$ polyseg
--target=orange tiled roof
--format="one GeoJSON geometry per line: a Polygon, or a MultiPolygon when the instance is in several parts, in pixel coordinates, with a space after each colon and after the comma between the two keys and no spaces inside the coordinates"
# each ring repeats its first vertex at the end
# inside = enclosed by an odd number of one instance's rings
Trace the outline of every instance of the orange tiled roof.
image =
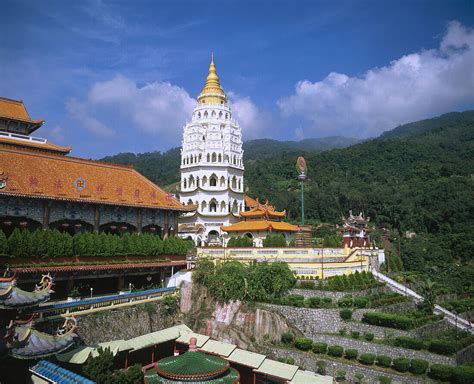
{"type": "Polygon", "coordinates": [[[6,186],[0,190],[0,194],[38,198],[66,200],[93,203],[169,209],[183,211],[193,210],[184,205],[132,168],[128,167],[64,156],[27,151],[23,151],[0,147],[0,179],[6,180],[6,186]]]}
{"type": "Polygon", "coordinates": [[[284,218],[286,215],[286,211],[279,212],[274,210],[274,207],[268,204],[268,200],[265,204],[260,204],[257,199],[257,206],[248,211],[244,211],[240,212],[240,215],[245,218],[260,218],[258,217],[265,218],[273,217],[280,218],[284,218]]]}
{"type": "Polygon", "coordinates": [[[22,101],[14,100],[6,98],[0,97],[0,117],[8,118],[13,120],[17,120],[30,123],[42,125],[45,120],[32,120],[26,109],[22,101]]]}
{"type": "Polygon", "coordinates": [[[250,221],[242,221],[238,223],[228,226],[221,226],[221,230],[227,232],[234,232],[257,231],[273,231],[294,232],[298,231],[298,226],[284,222],[280,221],[256,220],[250,221]]]}
{"type": "Polygon", "coordinates": [[[245,206],[251,208],[253,208],[259,205],[258,201],[254,199],[247,195],[246,194],[244,198],[245,204],[245,206]]]}
{"type": "Polygon", "coordinates": [[[0,145],[5,144],[10,146],[27,147],[32,149],[36,149],[64,154],[66,154],[70,152],[72,148],[71,146],[61,146],[48,142],[43,143],[34,141],[17,139],[8,137],[0,136],[0,145]]]}

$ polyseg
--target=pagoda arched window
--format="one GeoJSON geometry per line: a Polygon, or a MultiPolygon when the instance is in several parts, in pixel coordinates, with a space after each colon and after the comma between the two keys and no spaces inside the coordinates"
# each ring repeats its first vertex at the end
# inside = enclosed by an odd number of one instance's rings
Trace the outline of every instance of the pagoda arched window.
{"type": "Polygon", "coordinates": [[[193,161],[193,156],[191,156],[190,158],[190,162],[192,165],[193,161]]]}
{"type": "Polygon", "coordinates": [[[214,200],[213,199],[210,203],[209,207],[209,211],[212,212],[216,212],[217,210],[217,202],[214,200]]]}
{"type": "Polygon", "coordinates": [[[210,186],[214,187],[217,186],[217,177],[214,173],[210,178],[209,180],[210,182],[210,186]]]}
{"type": "Polygon", "coordinates": [[[216,162],[217,158],[217,156],[215,152],[213,153],[212,154],[212,162],[216,162]]]}
{"type": "Polygon", "coordinates": [[[218,162],[222,162],[222,156],[220,153],[218,156],[218,162]]]}
{"type": "Polygon", "coordinates": [[[212,111],[211,116],[212,117],[214,118],[216,116],[216,112],[214,111],[212,111]]]}
{"type": "Polygon", "coordinates": [[[241,182],[239,178],[238,185],[238,190],[241,190],[241,182]]]}
{"type": "Polygon", "coordinates": [[[204,118],[208,118],[208,113],[206,110],[204,113],[204,118]]]}
{"type": "Polygon", "coordinates": [[[228,119],[228,113],[225,114],[225,119],[228,119]]]}
{"type": "Polygon", "coordinates": [[[223,175],[220,180],[220,186],[223,187],[225,186],[225,178],[223,175]]]}
{"type": "Polygon", "coordinates": [[[199,154],[198,160],[200,161],[198,162],[202,161],[202,154],[199,154]]]}
{"type": "Polygon", "coordinates": [[[202,185],[205,186],[207,185],[207,180],[208,182],[207,176],[203,176],[202,181],[202,185]]]}
{"type": "Polygon", "coordinates": [[[186,179],[183,179],[183,188],[187,188],[187,183],[186,179]]]}
{"type": "Polygon", "coordinates": [[[201,204],[201,211],[203,211],[203,212],[207,209],[207,205],[206,201],[203,201],[201,204]]]}
{"type": "Polygon", "coordinates": [[[200,181],[199,177],[197,177],[196,182],[196,186],[199,187],[200,187],[200,181]]]}
{"type": "Polygon", "coordinates": [[[208,152],[207,157],[207,162],[210,162],[210,155],[208,152]]]}
{"type": "Polygon", "coordinates": [[[198,118],[201,119],[201,114],[202,113],[198,112],[198,118]]]}
{"type": "Polygon", "coordinates": [[[224,155],[224,162],[227,162],[228,164],[229,160],[229,156],[228,155],[224,155]]]}
{"type": "Polygon", "coordinates": [[[237,213],[238,211],[238,205],[236,200],[234,200],[232,207],[232,211],[233,213],[237,213]]]}
{"type": "Polygon", "coordinates": [[[187,203],[188,205],[192,205],[193,203],[192,199],[189,199],[187,203]]]}
{"type": "Polygon", "coordinates": [[[226,205],[225,201],[222,201],[220,206],[220,210],[221,212],[225,212],[226,206],[226,205]]]}
{"type": "Polygon", "coordinates": [[[232,189],[234,189],[234,191],[237,187],[237,181],[235,175],[232,179],[232,189]]]}
{"type": "Polygon", "coordinates": [[[191,175],[189,179],[189,186],[190,188],[194,187],[194,185],[195,181],[193,176],[191,175]]]}
{"type": "Polygon", "coordinates": [[[220,111],[219,114],[219,119],[221,119],[223,115],[222,111],[220,111]]]}
{"type": "Polygon", "coordinates": [[[239,206],[239,210],[241,213],[242,209],[242,204],[240,204],[239,206]]]}

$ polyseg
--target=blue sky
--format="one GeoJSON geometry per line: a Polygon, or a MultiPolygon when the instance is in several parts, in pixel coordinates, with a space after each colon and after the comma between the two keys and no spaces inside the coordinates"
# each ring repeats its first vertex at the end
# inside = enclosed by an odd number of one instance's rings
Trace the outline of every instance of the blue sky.
{"type": "Polygon", "coordinates": [[[32,117],[47,120],[37,134],[60,144],[73,144],[73,155],[95,158],[124,151],[139,152],[168,149],[180,145],[182,128],[191,112],[206,75],[211,51],[215,53],[218,73],[246,139],[265,137],[290,140],[337,135],[365,138],[375,136],[400,124],[452,111],[474,108],[474,2],[469,1],[168,1],[42,1],[3,0],[0,30],[0,96],[24,100],[32,117]]]}

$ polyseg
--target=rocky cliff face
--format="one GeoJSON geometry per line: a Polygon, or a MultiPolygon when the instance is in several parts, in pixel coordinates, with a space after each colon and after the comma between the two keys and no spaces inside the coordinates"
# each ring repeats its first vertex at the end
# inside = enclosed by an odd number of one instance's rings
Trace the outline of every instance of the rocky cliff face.
{"type": "Polygon", "coordinates": [[[128,339],[169,327],[179,322],[180,316],[169,317],[161,315],[161,305],[158,301],[134,306],[90,314],[78,317],[79,327],[78,334],[85,344],[92,344],[120,339],[128,339]]]}
{"type": "Polygon", "coordinates": [[[280,341],[282,332],[291,332],[296,335],[301,335],[301,332],[289,325],[285,318],[279,314],[257,306],[237,301],[224,304],[216,303],[208,294],[205,288],[197,285],[187,284],[182,287],[181,296],[181,310],[184,314],[184,322],[195,331],[210,336],[215,339],[234,344],[241,348],[249,350],[256,350],[258,346],[271,341],[280,341]]]}

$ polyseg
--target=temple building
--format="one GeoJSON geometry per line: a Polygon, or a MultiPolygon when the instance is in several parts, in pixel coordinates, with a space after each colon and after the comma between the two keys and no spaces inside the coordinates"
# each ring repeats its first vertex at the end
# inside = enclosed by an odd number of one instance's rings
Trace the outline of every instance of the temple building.
{"type": "Polygon", "coordinates": [[[341,233],[343,240],[343,246],[348,248],[361,247],[370,247],[370,235],[371,229],[368,224],[370,220],[370,217],[365,218],[362,212],[358,215],[353,215],[352,210],[351,210],[347,218],[343,217],[343,223],[341,233]]]}
{"type": "Polygon", "coordinates": [[[244,171],[241,128],[233,118],[226,95],[220,84],[215,65],[212,57],[205,85],[197,99],[197,105],[193,112],[191,121],[186,124],[184,128],[181,153],[181,179],[179,192],[181,203],[197,207],[195,212],[180,217],[179,234],[185,238],[192,238],[198,245],[205,244],[222,244],[220,226],[227,226],[239,221],[239,212],[245,210],[244,191],[244,171]]]}
{"type": "Polygon", "coordinates": [[[286,216],[286,211],[278,211],[266,201],[264,205],[255,200],[248,198],[253,208],[246,211],[241,211],[240,216],[244,220],[228,226],[221,226],[221,230],[229,235],[225,236],[226,244],[231,236],[247,236],[253,239],[254,246],[261,247],[266,236],[271,233],[279,233],[284,235],[287,242],[291,241],[298,230],[298,226],[284,222],[283,220],[286,216]],[[253,205],[251,200],[256,201],[253,205]]]}
{"type": "Polygon", "coordinates": [[[105,163],[66,156],[71,150],[71,146],[65,147],[54,144],[45,139],[34,137],[30,135],[43,124],[43,120],[32,120],[29,115],[22,101],[0,98],[0,229],[8,236],[16,228],[36,229],[41,228],[56,228],[73,234],[79,232],[90,231],[120,234],[127,232],[146,232],[159,235],[163,238],[177,231],[178,215],[183,212],[189,212],[192,208],[183,206],[180,202],[130,167],[105,163]]]}

